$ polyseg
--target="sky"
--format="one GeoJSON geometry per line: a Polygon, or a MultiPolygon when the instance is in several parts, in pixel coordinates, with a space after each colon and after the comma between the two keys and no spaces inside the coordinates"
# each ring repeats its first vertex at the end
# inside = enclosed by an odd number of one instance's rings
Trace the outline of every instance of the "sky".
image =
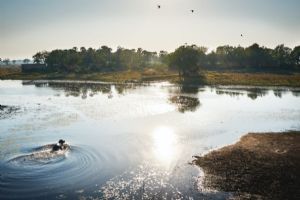
{"type": "Polygon", "coordinates": [[[273,48],[279,44],[284,44],[292,48],[300,44],[300,0],[0,0],[0,58],[20,59],[32,57],[36,52],[44,50],[63,49],[75,47],[87,47],[98,48],[103,45],[107,45],[115,50],[118,46],[126,48],[141,48],[152,51],[158,51],[162,50],[173,51],[179,46],[185,44],[194,44],[207,47],[212,50],[221,45],[248,46],[256,42],[260,45],[273,48]],[[156,5],[162,5],[159,10],[156,5]],[[189,10],[194,9],[194,14],[189,10]]]}

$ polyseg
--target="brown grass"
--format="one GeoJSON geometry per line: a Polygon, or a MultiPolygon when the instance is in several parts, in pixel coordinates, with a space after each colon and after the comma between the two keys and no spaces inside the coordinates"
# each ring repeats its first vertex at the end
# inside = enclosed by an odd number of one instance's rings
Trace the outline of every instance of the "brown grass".
{"type": "Polygon", "coordinates": [[[6,68],[6,67],[4,68],[0,67],[0,78],[2,77],[6,77],[14,75],[17,75],[21,73],[21,68],[19,67],[12,67],[6,68]]]}
{"type": "Polygon", "coordinates": [[[235,144],[213,151],[202,157],[196,157],[194,163],[201,167],[205,173],[205,186],[231,192],[235,192],[241,197],[249,196],[254,199],[258,198],[263,199],[299,199],[300,195],[300,132],[289,132],[285,133],[250,133],[242,137],[240,141],[235,144]]]}
{"type": "MultiPolygon", "coordinates": [[[[132,81],[136,82],[147,81],[164,81],[179,82],[179,77],[177,73],[173,71],[169,71],[164,69],[148,69],[141,71],[121,71],[117,72],[97,73],[38,73],[22,73],[20,68],[0,68],[0,79],[30,80],[46,79],[79,80],[92,80],[96,81],[119,82],[132,81]]],[[[202,75],[204,76],[200,78],[204,80],[199,83],[210,85],[240,85],[263,86],[283,86],[300,87],[300,74],[294,74],[290,75],[282,74],[260,73],[242,73],[206,71],[202,75]]],[[[199,78],[191,77],[188,82],[192,84],[198,84],[199,82],[199,78]]]]}

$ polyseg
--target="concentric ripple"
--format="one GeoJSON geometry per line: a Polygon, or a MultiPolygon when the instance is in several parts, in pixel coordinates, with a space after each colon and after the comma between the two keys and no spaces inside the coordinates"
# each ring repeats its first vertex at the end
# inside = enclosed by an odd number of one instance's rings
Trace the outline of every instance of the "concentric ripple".
{"type": "Polygon", "coordinates": [[[86,147],[71,146],[71,149],[63,154],[59,154],[51,156],[47,155],[50,153],[43,151],[33,152],[27,155],[22,155],[12,159],[3,165],[0,176],[0,199],[30,199],[53,198],[65,193],[88,187],[88,185],[83,185],[87,182],[81,180],[89,180],[88,183],[91,184],[96,178],[95,174],[101,170],[101,166],[97,162],[102,159],[90,149],[86,147]]]}

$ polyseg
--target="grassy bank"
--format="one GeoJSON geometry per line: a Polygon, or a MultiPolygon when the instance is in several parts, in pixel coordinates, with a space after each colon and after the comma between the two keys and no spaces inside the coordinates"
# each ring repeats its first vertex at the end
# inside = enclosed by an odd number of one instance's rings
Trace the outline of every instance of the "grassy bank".
{"type": "MultiPolygon", "coordinates": [[[[105,73],[89,73],[85,74],[81,73],[80,74],[70,73],[22,73],[20,69],[16,68],[8,69],[10,68],[0,68],[0,79],[27,80],[39,80],[43,79],[56,80],[86,80],[101,81],[114,82],[137,81],[137,82],[144,81],[157,81],[161,80],[175,82],[179,82],[179,77],[177,73],[173,71],[161,70],[132,71],[109,72],[105,73]]],[[[261,73],[249,73],[227,72],[207,71],[203,73],[202,83],[209,85],[240,85],[263,86],[283,86],[300,87],[300,74],[283,74],[261,73]]],[[[190,78],[189,83],[197,83],[199,79],[197,78],[190,78]]]]}
{"type": "Polygon", "coordinates": [[[288,132],[286,133],[250,133],[244,136],[235,144],[211,152],[202,157],[196,157],[194,163],[202,168],[205,173],[204,186],[230,192],[236,192],[241,199],[299,199],[300,195],[300,132],[288,132]]]}

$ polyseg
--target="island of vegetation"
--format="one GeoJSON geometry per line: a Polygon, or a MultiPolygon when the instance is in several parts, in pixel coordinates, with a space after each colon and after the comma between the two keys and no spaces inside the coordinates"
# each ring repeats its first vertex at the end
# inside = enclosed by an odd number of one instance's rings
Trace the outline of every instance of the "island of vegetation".
{"type": "Polygon", "coordinates": [[[233,192],[242,199],[299,199],[300,195],[300,185],[299,181],[300,175],[300,132],[285,132],[283,133],[250,133],[242,137],[237,143],[211,152],[201,157],[196,156],[194,163],[202,168],[205,174],[204,185],[207,187],[224,191],[233,192]]]}
{"type": "Polygon", "coordinates": [[[184,45],[179,47],[173,52],[169,53],[165,51],[155,52],[151,52],[140,48],[136,49],[127,49],[119,47],[114,53],[112,49],[106,46],[102,46],[98,49],[81,47],[80,49],[75,48],[62,50],[59,49],[48,52],[44,51],[36,53],[33,57],[34,64],[44,67],[38,68],[25,68],[26,64],[31,61],[28,59],[24,59],[25,67],[3,67],[10,65],[16,66],[16,61],[11,61],[8,59],[2,59],[2,67],[0,67],[0,79],[21,79],[26,80],[49,79],[88,80],[121,82],[128,81],[141,81],[164,80],[176,82],[183,81],[190,83],[198,83],[212,85],[239,85],[272,86],[300,86],[300,46],[297,46],[292,49],[283,45],[279,45],[273,49],[260,46],[256,43],[246,48],[239,46],[236,47],[227,45],[217,47],[215,51],[208,52],[206,47],[194,45],[184,45]]]}

